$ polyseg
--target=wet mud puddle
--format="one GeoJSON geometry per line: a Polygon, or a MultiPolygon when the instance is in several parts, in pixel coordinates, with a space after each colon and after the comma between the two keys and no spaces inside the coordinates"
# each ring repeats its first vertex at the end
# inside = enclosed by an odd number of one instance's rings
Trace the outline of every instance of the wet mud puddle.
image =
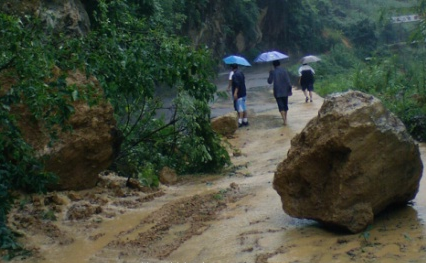
{"type": "MultiPolygon", "coordinates": [[[[423,180],[419,193],[411,206],[395,211],[385,212],[376,219],[372,229],[360,234],[335,233],[324,229],[314,221],[291,218],[282,211],[280,197],[272,188],[273,175],[277,165],[285,158],[292,137],[303,128],[310,119],[315,116],[323,101],[318,96],[313,103],[305,103],[301,91],[295,90],[291,98],[288,125],[283,127],[269,87],[265,83],[267,72],[246,75],[249,94],[248,99],[250,127],[240,128],[233,137],[228,139],[231,154],[237,148],[240,154],[231,158],[234,166],[223,174],[198,177],[184,177],[178,185],[161,187],[158,191],[148,192],[125,188],[123,179],[110,175],[105,175],[99,188],[81,192],[55,193],[57,201],[47,206],[36,207],[28,205],[28,211],[13,211],[11,222],[30,235],[23,241],[34,249],[34,257],[15,259],[10,262],[67,263],[85,262],[156,263],[241,263],[246,262],[267,263],[392,262],[426,262],[425,222],[426,216],[426,191],[423,180]],[[55,212],[56,220],[35,220],[33,215],[50,209],[55,212]]],[[[212,105],[213,110],[230,108],[229,101],[222,99],[212,105]]],[[[217,82],[220,89],[226,89],[226,75],[217,82]]],[[[422,158],[426,158],[426,146],[421,144],[422,158]]]]}

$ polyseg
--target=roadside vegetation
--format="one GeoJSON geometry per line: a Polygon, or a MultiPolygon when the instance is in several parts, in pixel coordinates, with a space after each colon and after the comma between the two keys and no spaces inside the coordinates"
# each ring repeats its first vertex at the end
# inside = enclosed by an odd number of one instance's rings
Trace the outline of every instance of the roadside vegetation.
{"type": "MultiPolygon", "coordinates": [[[[424,21],[394,24],[390,23],[390,17],[394,16],[415,14],[425,17],[424,1],[419,2],[420,7],[409,5],[408,1],[397,3],[391,8],[377,10],[378,15],[374,18],[375,26],[371,26],[368,33],[371,45],[364,46],[361,42],[357,43],[353,40],[335,45],[326,53],[322,56],[323,60],[317,66],[317,74],[316,91],[322,96],[351,89],[358,90],[371,94],[382,100],[385,105],[402,120],[413,137],[417,140],[422,142],[426,141],[426,66],[424,62],[426,58],[424,21]]],[[[356,10],[363,10],[362,14],[369,15],[365,6],[369,6],[370,10],[374,10],[370,4],[360,1],[356,3],[356,10]]]]}
{"type": "Polygon", "coordinates": [[[94,87],[88,86],[83,89],[65,85],[66,71],[78,69],[82,70],[89,76],[94,76],[98,79],[106,97],[113,106],[122,142],[120,149],[111,168],[123,176],[138,178],[143,184],[153,187],[158,185],[158,170],[165,166],[173,168],[180,173],[198,173],[219,171],[231,161],[219,137],[211,128],[209,103],[214,97],[216,88],[212,81],[216,75],[214,68],[215,63],[210,51],[205,48],[196,49],[179,37],[169,33],[161,21],[165,20],[160,12],[148,17],[135,13],[136,8],[133,3],[125,1],[101,2],[93,11],[94,26],[91,33],[85,37],[73,38],[45,29],[37,19],[31,17],[19,18],[1,14],[0,19],[0,67],[3,83],[11,79],[9,87],[1,86],[0,109],[0,152],[0,248],[17,252],[20,248],[6,224],[14,192],[20,190],[30,193],[44,191],[47,184],[55,180],[55,175],[44,172],[42,160],[37,159],[34,150],[24,139],[18,125],[18,116],[14,110],[19,105],[25,105],[33,114],[34,121],[39,121],[47,131],[51,131],[51,139],[55,139],[54,127],[71,128],[64,125],[74,110],[70,102],[77,100],[85,101],[90,105],[97,104],[87,96],[95,91],[94,87]],[[62,73],[57,80],[52,80],[54,67],[60,68],[62,73]],[[167,95],[171,102],[166,106],[163,100],[167,95]],[[158,95],[159,88],[165,91],[158,95]]]}
{"type": "MultiPolygon", "coordinates": [[[[19,105],[25,105],[33,115],[35,121],[42,121],[43,127],[55,140],[56,136],[54,126],[69,129],[65,124],[74,111],[71,102],[78,100],[86,101],[90,106],[97,103],[90,98],[94,87],[79,88],[65,85],[66,71],[78,69],[98,79],[106,97],[113,106],[122,143],[111,169],[124,176],[137,178],[146,185],[153,187],[158,185],[158,170],[165,166],[173,168],[180,174],[215,172],[230,164],[230,158],[219,137],[211,128],[209,103],[215,96],[216,88],[213,84],[219,59],[205,46],[194,47],[184,35],[188,30],[200,28],[205,22],[205,14],[214,11],[210,0],[175,1],[171,0],[120,0],[116,1],[102,1],[88,8],[92,23],[91,33],[84,37],[75,38],[50,30],[34,17],[18,17],[0,14],[0,81],[11,80],[12,86],[0,86],[0,194],[0,249],[18,252],[22,249],[6,224],[15,191],[44,192],[46,185],[55,181],[55,176],[43,170],[42,160],[37,159],[33,148],[25,141],[17,124],[19,117],[13,111],[19,105]],[[61,68],[61,76],[53,79],[53,67],[61,68]],[[164,102],[165,97],[171,100],[164,102]]],[[[424,21],[404,24],[391,24],[389,17],[396,15],[418,14],[424,17],[426,1],[366,0],[302,0],[298,2],[287,0],[277,3],[276,11],[279,17],[285,17],[284,31],[269,39],[275,45],[287,47],[294,54],[319,54],[323,60],[315,66],[317,74],[316,91],[322,96],[335,92],[356,89],[378,96],[404,123],[415,139],[426,142],[426,51],[424,45],[426,25],[424,21]]],[[[248,39],[253,38],[258,15],[263,6],[273,1],[233,0],[225,1],[227,6],[223,28],[226,43],[233,40],[241,30],[248,39]]],[[[262,43],[243,54],[250,58],[271,43],[262,43]]],[[[297,65],[290,69],[295,73],[297,65]]]]}

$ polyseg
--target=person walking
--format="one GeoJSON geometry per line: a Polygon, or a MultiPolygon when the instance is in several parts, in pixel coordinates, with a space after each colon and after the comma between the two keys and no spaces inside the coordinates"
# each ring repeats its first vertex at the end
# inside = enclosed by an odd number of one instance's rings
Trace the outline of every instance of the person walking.
{"type": "Polygon", "coordinates": [[[287,125],[287,111],[289,110],[288,105],[288,97],[292,95],[292,88],[289,76],[287,70],[280,66],[280,60],[276,60],[272,62],[274,69],[270,71],[269,76],[267,82],[271,85],[273,82],[273,93],[277,103],[278,109],[282,117],[284,125],[287,125]]]}
{"type": "MultiPolygon", "coordinates": [[[[234,69],[232,64],[231,66],[231,70],[228,77],[228,81],[227,92],[231,91],[232,85],[232,78],[234,73],[234,69]]],[[[233,92],[231,92],[231,95],[235,111],[239,112],[238,111],[238,110],[236,106],[236,102],[233,97],[233,92]]]]}
{"type": "Polygon", "coordinates": [[[238,65],[236,64],[232,64],[231,66],[233,71],[232,80],[232,91],[234,102],[234,106],[236,110],[238,113],[238,127],[248,126],[249,125],[246,106],[246,92],[245,77],[242,71],[238,69],[238,65]]]}
{"type": "Polygon", "coordinates": [[[299,75],[299,84],[302,88],[302,90],[305,96],[305,102],[307,103],[308,101],[312,102],[313,100],[312,93],[314,89],[314,76],[315,72],[313,68],[306,63],[304,63],[299,69],[298,71],[299,75]],[[308,96],[309,93],[309,98],[308,96]]]}
{"type": "Polygon", "coordinates": [[[227,91],[229,92],[231,90],[232,84],[232,77],[234,73],[234,69],[232,68],[232,64],[231,66],[231,70],[228,76],[228,82],[227,91]]]}

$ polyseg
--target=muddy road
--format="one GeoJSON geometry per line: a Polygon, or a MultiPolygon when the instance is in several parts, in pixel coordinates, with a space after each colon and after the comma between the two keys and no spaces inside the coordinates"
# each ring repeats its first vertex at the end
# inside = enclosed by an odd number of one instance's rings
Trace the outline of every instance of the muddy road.
{"type": "MultiPolygon", "coordinates": [[[[268,68],[254,68],[245,70],[248,91],[249,127],[240,128],[233,137],[228,139],[229,153],[239,152],[231,158],[234,165],[221,175],[183,176],[178,184],[173,186],[163,186],[157,191],[141,191],[124,188],[124,179],[109,174],[102,176],[102,181],[98,188],[85,191],[53,193],[48,197],[35,198],[11,213],[11,224],[24,230],[26,235],[21,241],[34,250],[33,257],[16,259],[11,262],[66,263],[92,262],[97,263],[253,263],[316,263],[345,262],[426,262],[425,220],[426,216],[426,190],[423,182],[419,193],[411,205],[395,211],[387,211],[376,219],[372,229],[360,234],[337,233],[324,229],[314,221],[291,218],[282,211],[280,197],[272,188],[273,175],[277,165],[286,157],[291,138],[302,129],[311,118],[315,116],[322,103],[322,99],[315,95],[313,103],[305,103],[301,90],[295,90],[289,101],[288,126],[283,126],[272,95],[272,88],[266,82],[268,68]],[[51,210],[51,218],[36,216],[51,210]]],[[[230,99],[221,99],[212,104],[213,115],[221,115],[232,111],[230,99]]],[[[222,73],[217,82],[219,90],[225,90],[227,73],[222,73]]],[[[421,145],[422,156],[426,158],[426,147],[421,145]]]]}

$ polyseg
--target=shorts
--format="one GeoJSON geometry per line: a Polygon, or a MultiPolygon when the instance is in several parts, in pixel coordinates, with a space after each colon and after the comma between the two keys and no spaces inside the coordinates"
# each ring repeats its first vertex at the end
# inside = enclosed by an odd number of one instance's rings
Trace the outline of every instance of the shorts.
{"type": "Polygon", "coordinates": [[[276,99],[276,103],[277,101],[278,108],[280,112],[283,111],[287,112],[289,108],[288,107],[288,97],[279,97],[277,98],[276,99]]]}
{"type": "Polygon", "coordinates": [[[313,91],[314,89],[314,88],[313,84],[305,84],[307,85],[302,85],[302,91],[308,90],[309,91],[313,91]]]}
{"type": "Polygon", "coordinates": [[[246,110],[246,96],[240,98],[238,98],[236,102],[236,110],[239,112],[245,112],[246,110]]]}

